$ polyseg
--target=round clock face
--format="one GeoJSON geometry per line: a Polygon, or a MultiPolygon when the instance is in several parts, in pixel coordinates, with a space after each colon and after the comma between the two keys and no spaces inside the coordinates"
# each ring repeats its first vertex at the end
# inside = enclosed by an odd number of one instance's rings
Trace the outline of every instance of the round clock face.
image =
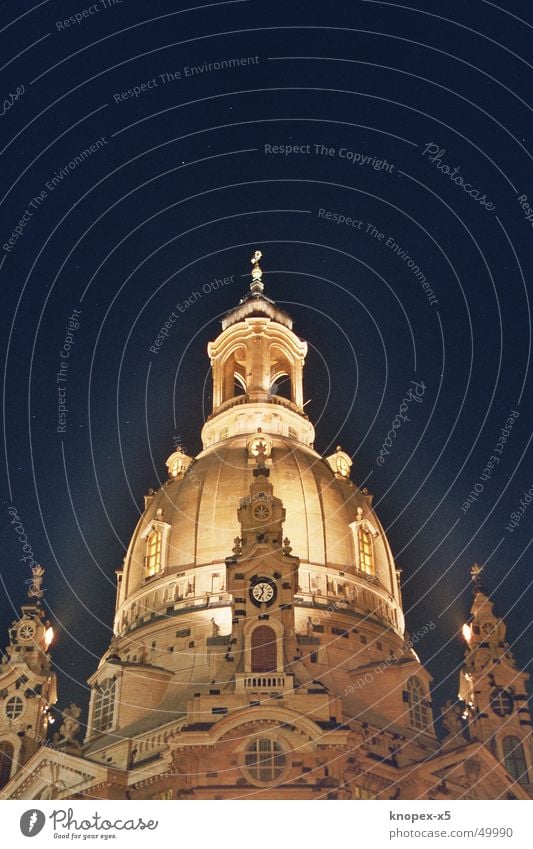
{"type": "Polygon", "coordinates": [[[253,516],[257,521],[264,522],[269,520],[272,514],[272,511],[270,505],[266,503],[259,503],[254,505],[252,512],[253,516]]]}
{"type": "Polygon", "coordinates": [[[494,623],[489,620],[482,622],[480,629],[483,636],[489,637],[494,633],[495,629],[494,623]]]}
{"type": "Polygon", "coordinates": [[[269,578],[258,578],[253,584],[250,589],[251,600],[257,605],[265,604],[269,605],[274,602],[276,595],[276,586],[269,578]]]}
{"type": "Polygon", "coordinates": [[[36,631],[35,624],[32,622],[24,622],[19,626],[18,633],[18,637],[21,641],[26,642],[30,641],[34,638],[36,631]]]}
{"type": "Polygon", "coordinates": [[[493,711],[496,715],[502,717],[511,714],[513,709],[513,696],[509,691],[500,688],[496,688],[491,691],[491,697],[490,704],[493,711]]]}

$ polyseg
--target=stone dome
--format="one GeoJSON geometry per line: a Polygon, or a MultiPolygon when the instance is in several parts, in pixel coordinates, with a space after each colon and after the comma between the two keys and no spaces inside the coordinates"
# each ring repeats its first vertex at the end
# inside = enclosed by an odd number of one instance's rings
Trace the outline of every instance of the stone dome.
{"type": "MultiPolygon", "coordinates": [[[[122,587],[123,597],[132,595],[145,584],[146,531],[156,521],[165,527],[165,578],[171,573],[225,562],[240,531],[237,515],[240,500],[246,497],[249,489],[254,461],[250,460],[246,434],[228,438],[200,453],[180,479],[170,479],[156,494],[147,497],[147,505],[135,531],[126,557],[122,587]]],[[[317,565],[341,572],[354,573],[357,569],[353,525],[358,509],[360,518],[369,521],[377,532],[374,543],[375,579],[394,597],[396,584],[393,561],[383,529],[370,504],[371,497],[361,491],[349,480],[336,475],[329,463],[310,447],[288,438],[272,436],[270,479],[276,496],[282,500],[286,513],[284,532],[301,564],[317,565]]]]}
{"type": "Polygon", "coordinates": [[[260,269],[255,257],[250,293],[224,318],[220,335],[208,345],[213,381],[213,409],[202,429],[203,449],[194,460],[178,448],[167,460],[169,479],[158,492],[145,496],[145,509],[132,538],[119,579],[115,632],[119,637],[168,614],[217,605],[225,609],[223,629],[231,628],[231,594],[227,592],[226,561],[240,547],[241,531],[238,510],[243,499],[249,499],[258,461],[266,469],[273,496],[283,504],[283,524],[273,538],[299,559],[298,604],[315,606],[337,597],[377,617],[402,635],[403,617],[397,576],[388,542],[366,491],[360,491],[350,478],[351,457],[340,449],[325,459],[314,450],[314,428],[304,411],[303,369],[308,345],[294,333],[290,317],[264,296],[260,269]]]}

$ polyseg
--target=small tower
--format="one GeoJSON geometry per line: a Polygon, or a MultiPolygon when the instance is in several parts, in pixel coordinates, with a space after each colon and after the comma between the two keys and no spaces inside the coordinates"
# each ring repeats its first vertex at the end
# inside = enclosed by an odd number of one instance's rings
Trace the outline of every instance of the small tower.
{"type": "Polygon", "coordinates": [[[259,260],[263,254],[257,250],[252,258],[252,278],[249,291],[236,307],[228,312],[222,322],[222,333],[208,346],[213,378],[213,410],[202,431],[204,448],[241,432],[252,432],[259,426],[268,432],[281,434],[312,446],[314,438],[314,429],[304,412],[303,389],[303,368],[307,351],[307,343],[299,339],[293,331],[291,317],[265,295],[259,260]]]}
{"type": "Polygon", "coordinates": [[[462,627],[466,643],[465,662],[461,673],[459,697],[465,702],[471,737],[484,743],[503,764],[514,780],[533,792],[533,768],[531,740],[531,718],[527,704],[526,682],[529,676],[518,670],[506,639],[506,627],[504,621],[495,615],[492,602],[482,587],[481,580],[482,565],[474,564],[471,570],[474,595],[469,622],[462,627]]]}
{"type": "MultiPolygon", "coordinates": [[[[237,513],[241,528],[241,537],[235,540],[234,557],[228,559],[228,588],[233,596],[233,635],[236,655],[241,655],[236,669],[238,686],[243,687],[251,674],[285,673],[282,689],[292,688],[291,662],[296,650],[293,601],[297,590],[298,558],[291,555],[289,541],[283,538],[283,523],[285,519],[285,510],[280,499],[275,496],[269,479],[270,471],[266,464],[267,444],[260,436],[250,445],[250,453],[256,457],[248,496],[242,498],[237,513]]],[[[272,678],[272,688],[279,689],[281,679],[272,678]]]]}
{"type": "Polygon", "coordinates": [[[30,603],[22,605],[20,618],[14,621],[9,631],[9,643],[3,655],[0,670],[0,788],[5,785],[44,742],[50,717],[50,708],[56,701],[56,677],[51,667],[51,660],[48,650],[54,634],[42,608],[44,568],[36,564],[32,569],[33,576],[28,591],[30,603]]]}

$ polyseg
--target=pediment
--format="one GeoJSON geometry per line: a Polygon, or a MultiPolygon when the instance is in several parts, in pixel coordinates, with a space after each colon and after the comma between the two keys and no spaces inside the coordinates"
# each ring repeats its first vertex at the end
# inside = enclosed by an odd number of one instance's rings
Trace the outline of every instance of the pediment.
{"type": "Polygon", "coordinates": [[[512,798],[530,800],[530,796],[521,785],[513,781],[503,765],[489,750],[486,746],[478,742],[471,742],[449,751],[444,751],[416,766],[404,767],[403,771],[409,781],[418,779],[424,783],[428,789],[428,793],[434,792],[434,798],[469,799],[501,799],[512,798]]]}
{"type": "Polygon", "coordinates": [[[2,790],[0,798],[7,799],[69,798],[73,795],[80,793],[92,785],[99,784],[109,779],[110,769],[62,751],[44,746],[34,754],[2,790]]]}

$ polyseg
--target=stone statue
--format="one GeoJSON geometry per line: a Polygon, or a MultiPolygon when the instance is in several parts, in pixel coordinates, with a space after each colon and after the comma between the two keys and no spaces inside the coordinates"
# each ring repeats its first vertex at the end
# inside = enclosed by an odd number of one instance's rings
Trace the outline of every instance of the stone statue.
{"type": "Polygon", "coordinates": [[[484,566],[474,563],[471,568],[470,573],[473,584],[474,591],[478,591],[481,590],[481,574],[484,570],[484,566]]]}
{"type": "Polygon", "coordinates": [[[72,702],[69,707],[65,708],[63,712],[63,721],[60,728],[61,734],[55,735],[55,742],[59,745],[69,745],[77,748],[81,747],[79,741],[75,739],[80,730],[81,724],[79,720],[81,713],[81,707],[72,702]]]}
{"type": "Polygon", "coordinates": [[[464,770],[467,781],[470,786],[476,784],[480,777],[482,765],[480,759],[473,756],[464,761],[464,770]]]}
{"type": "Polygon", "coordinates": [[[464,729],[462,721],[462,711],[458,702],[453,703],[449,700],[441,707],[442,725],[445,733],[444,743],[453,743],[460,746],[463,743],[464,729]]]}
{"type": "Polygon", "coordinates": [[[211,636],[214,637],[218,637],[220,634],[220,627],[217,623],[213,616],[211,619],[212,631],[211,636]]]}
{"type": "Polygon", "coordinates": [[[45,571],[41,565],[37,564],[31,567],[32,573],[32,578],[27,593],[29,598],[41,599],[44,595],[44,591],[42,588],[43,579],[45,571]]]}

